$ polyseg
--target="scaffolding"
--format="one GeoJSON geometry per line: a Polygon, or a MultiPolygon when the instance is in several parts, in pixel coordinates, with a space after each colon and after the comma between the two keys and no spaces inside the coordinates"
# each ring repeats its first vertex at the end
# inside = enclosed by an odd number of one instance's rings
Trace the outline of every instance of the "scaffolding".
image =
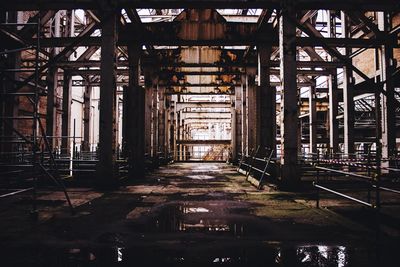
{"type": "Polygon", "coordinates": [[[14,170],[20,168],[26,168],[32,175],[29,180],[31,186],[27,188],[17,190],[0,196],[2,198],[32,190],[32,208],[31,213],[36,216],[38,212],[37,205],[37,192],[39,185],[39,178],[46,175],[56,186],[62,190],[72,213],[74,209],[64,184],[60,177],[54,155],[47,137],[45,129],[41,121],[39,107],[41,101],[41,97],[45,95],[45,89],[40,86],[40,60],[41,48],[40,44],[41,28],[40,13],[37,17],[37,22],[19,23],[5,23],[1,24],[1,28],[2,32],[12,36],[13,30],[3,30],[13,28],[25,28],[30,27],[34,29],[37,37],[35,44],[11,50],[5,50],[0,53],[2,56],[6,56],[24,51],[33,51],[34,59],[34,67],[29,69],[22,68],[19,65],[14,68],[4,68],[0,70],[3,77],[8,73],[34,72],[21,83],[18,78],[13,81],[13,89],[7,86],[3,86],[1,102],[2,102],[2,117],[0,117],[2,124],[0,141],[3,146],[3,153],[1,157],[2,162],[0,166],[5,170],[2,174],[3,177],[10,173],[6,170],[14,170]],[[14,100],[21,97],[25,97],[30,103],[33,110],[24,116],[14,113],[8,117],[5,110],[7,100],[14,100]],[[29,134],[18,130],[15,126],[18,121],[23,121],[30,122],[31,126],[31,133],[29,134]],[[27,84],[32,90],[29,91],[21,90],[27,84]],[[4,146],[9,145],[9,152],[4,153],[4,146]],[[15,152],[15,145],[18,145],[20,149],[15,152]],[[10,129],[13,134],[7,135],[10,129]]]}

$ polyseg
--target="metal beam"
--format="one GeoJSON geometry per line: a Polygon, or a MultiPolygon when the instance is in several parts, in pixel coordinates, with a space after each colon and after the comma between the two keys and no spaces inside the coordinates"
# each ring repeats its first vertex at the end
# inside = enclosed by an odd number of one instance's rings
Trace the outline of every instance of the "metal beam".
{"type": "Polygon", "coordinates": [[[177,111],[179,111],[186,108],[229,108],[231,107],[231,103],[215,102],[178,102],[177,101],[176,106],[177,111]]]}
{"type": "MultiPolygon", "coordinates": [[[[253,36],[245,38],[240,36],[228,39],[215,39],[203,40],[177,39],[176,37],[168,36],[159,37],[156,39],[155,37],[137,36],[132,36],[129,34],[121,33],[118,43],[119,46],[127,46],[131,42],[138,42],[144,45],[165,46],[229,46],[252,45],[256,45],[259,43],[269,43],[273,46],[278,46],[278,41],[276,38],[268,39],[253,36]]],[[[358,38],[328,38],[311,36],[313,37],[295,37],[296,42],[295,45],[299,47],[315,47],[319,46],[342,47],[360,48],[371,47],[377,47],[386,44],[391,44],[397,47],[395,36],[393,34],[392,38],[372,38],[368,39],[358,38]]],[[[41,38],[41,47],[45,48],[52,47],[64,47],[72,45],[81,46],[100,46],[101,42],[101,37],[92,37],[94,36],[86,38],[78,43],[76,41],[77,37],[63,37],[41,38]]],[[[34,44],[37,38],[33,38],[27,41],[28,44],[34,44]]]]}
{"type": "MultiPolygon", "coordinates": [[[[230,8],[235,9],[260,8],[281,9],[284,2],[283,0],[257,0],[253,1],[211,0],[192,0],[188,1],[172,0],[158,1],[160,0],[115,0],[111,2],[115,8],[151,8],[155,9],[186,8],[230,8]]],[[[338,10],[393,10],[400,7],[398,1],[394,0],[382,0],[378,2],[375,0],[297,0],[293,2],[299,10],[325,9],[338,10]]],[[[0,2],[0,10],[36,10],[83,9],[99,9],[104,5],[99,5],[98,0],[16,0],[9,2],[0,2]]]]}
{"type": "Polygon", "coordinates": [[[195,118],[202,119],[231,119],[231,114],[230,112],[224,113],[216,112],[218,113],[214,113],[196,112],[182,112],[181,117],[183,119],[197,119],[195,118]]]}
{"type": "Polygon", "coordinates": [[[231,141],[232,140],[177,140],[177,144],[186,145],[190,145],[194,146],[199,145],[230,145],[231,141]]]}

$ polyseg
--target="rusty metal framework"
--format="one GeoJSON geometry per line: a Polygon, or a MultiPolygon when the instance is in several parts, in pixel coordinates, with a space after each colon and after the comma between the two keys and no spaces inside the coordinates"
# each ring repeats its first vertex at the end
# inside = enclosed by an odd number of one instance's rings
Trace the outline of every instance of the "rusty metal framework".
{"type": "Polygon", "coordinates": [[[20,81],[12,84],[21,95],[24,88],[37,86],[40,93],[47,96],[46,111],[41,118],[46,117],[46,126],[37,125],[50,139],[48,146],[69,158],[60,160],[68,172],[71,165],[91,165],[92,173],[96,169],[102,180],[116,182],[120,176],[142,174],[147,165],[152,165],[160,159],[189,160],[199,146],[228,146],[227,152],[205,151],[203,159],[217,157],[225,153],[234,161],[259,146],[261,155],[271,150],[282,180],[295,186],[301,157],[318,152],[344,153],[349,158],[365,145],[388,157],[395,153],[399,114],[399,68],[394,60],[398,58],[400,23],[400,10],[398,1],[364,1],[357,12],[352,8],[361,2],[357,0],[341,1],[304,0],[290,1],[222,1],[123,1],[35,1],[17,0],[10,3],[0,3],[0,10],[4,16],[19,14],[28,23],[39,19],[43,30],[41,36],[26,29],[9,29],[0,26],[4,49],[20,53],[21,46],[31,48],[40,40],[40,49],[37,56],[23,55],[17,68],[20,81]],[[71,102],[82,106],[83,114],[77,124],[81,142],[71,142],[72,130],[71,102]],[[198,137],[211,132],[212,125],[224,134],[204,140],[198,137]],[[82,95],[78,100],[71,94],[80,88],[82,95]],[[94,137],[93,128],[98,128],[98,140],[91,142],[94,137]],[[99,121],[99,125],[91,126],[93,120],[99,121]],[[88,154],[91,162],[83,162],[88,154]],[[39,7],[42,12],[31,12],[39,7]],[[57,132],[60,123],[62,130],[57,132]]]}
{"type": "Polygon", "coordinates": [[[4,194],[0,196],[2,198],[28,191],[33,191],[32,214],[37,214],[36,194],[39,183],[39,179],[43,174],[52,180],[64,193],[69,206],[73,213],[73,207],[63,182],[59,176],[57,165],[46,134],[39,109],[41,98],[45,93],[45,88],[41,87],[39,82],[40,68],[39,63],[41,51],[40,41],[41,31],[41,18],[38,14],[36,17],[37,21],[25,23],[6,22],[1,24],[1,30],[3,34],[12,34],[9,30],[20,28],[19,31],[30,30],[37,36],[35,45],[23,47],[24,43],[19,39],[21,46],[14,50],[9,50],[5,49],[1,54],[6,58],[15,56],[15,53],[25,52],[34,57],[33,74],[27,78],[33,82],[25,81],[29,89],[22,92],[18,90],[20,85],[15,77],[9,76],[10,74],[27,71],[16,65],[11,69],[6,65],[1,71],[3,76],[11,80],[11,86],[3,86],[1,94],[2,109],[2,114],[1,119],[2,123],[0,140],[2,148],[1,155],[1,160],[2,176],[6,176],[10,174],[16,176],[15,171],[26,169],[31,173],[32,185],[31,187],[4,194]],[[19,99],[23,98],[28,100],[28,104],[31,108],[27,115],[22,116],[13,112],[7,115],[7,101],[14,102],[15,98],[19,99]],[[31,127],[31,132],[24,132],[17,128],[20,121],[29,123],[31,127]],[[8,135],[8,133],[13,133],[13,135],[8,135]]]}

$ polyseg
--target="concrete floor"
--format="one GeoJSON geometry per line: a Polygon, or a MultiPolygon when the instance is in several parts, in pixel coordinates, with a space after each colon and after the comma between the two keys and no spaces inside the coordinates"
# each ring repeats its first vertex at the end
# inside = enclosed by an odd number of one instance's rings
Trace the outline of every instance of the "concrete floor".
{"type": "Polygon", "coordinates": [[[76,209],[76,214],[71,216],[61,193],[43,190],[39,194],[39,217],[37,221],[29,217],[31,195],[27,193],[0,200],[0,266],[7,266],[166,266],[205,266],[217,264],[231,266],[399,266],[396,249],[400,243],[398,228],[393,227],[377,236],[374,225],[370,223],[374,217],[362,208],[328,196],[326,201],[340,210],[315,209],[314,193],[294,193],[259,191],[248,183],[233,167],[222,163],[178,163],[159,169],[141,181],[136,181],[111,192],[99,192],[90,188],[70,188],[69,192],[76,209]],[[366,217],[354,216],[359,213],[366,217]]]}

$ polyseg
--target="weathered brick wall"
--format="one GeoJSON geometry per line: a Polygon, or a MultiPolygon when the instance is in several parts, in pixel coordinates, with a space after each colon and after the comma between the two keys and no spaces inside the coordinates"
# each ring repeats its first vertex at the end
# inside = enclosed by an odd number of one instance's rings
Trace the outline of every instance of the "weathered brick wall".
{"type": "MultiPolygon", "coordinates": [[[[353,58],[353,64],[370,78],[374,77],[376,72],[375,69],[375,49],[368,49],[362,53],[357,56],[353,58]]],[[[395,48],[394,51],[394,58],[398,61],[397,66],[400,66],[400,48],[395,48]]],[[[400,14],[399,14],[393,18],[393,27],[400,25],[400,14]]],[[[355,75],[356,80],[356,84],[357,83],[364,81],[357,75],[355,75]]]]}
{"type": "MultiPolygon", "coordinates": [[[[370,78],[374,77],[376,72],[375,69],[375,49],[367,49],[367,50],[353,58],[353,62],[354,66],[355,66],[370,78]]],[[[363,81],[361,77],[356,74],[355,73],[356,84],[363,81]]]]}
{"type": "MultiPolygon", "coordinates": [[[[398,62],[397,65],[399,68],[400,64],[400,48],[395,48],[394,51],[394,57],[397,61],[398,62]]],[[[400,25],[400,14],[399,14],[393,18],[393,27],[395,27],[399,25],[400,25]]]]}

